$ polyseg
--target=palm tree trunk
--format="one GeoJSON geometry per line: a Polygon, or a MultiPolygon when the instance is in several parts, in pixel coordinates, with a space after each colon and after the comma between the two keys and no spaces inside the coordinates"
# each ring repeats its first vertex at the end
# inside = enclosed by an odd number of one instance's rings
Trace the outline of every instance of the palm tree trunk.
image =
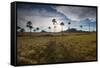
{"type": "Polygon", "coordinates": [[[68,28],[69,30],[70,28],[70,24],[68,28]]]}
{"type": "Polygon", "coordinates": [[[51,32],[51,29],[49,29],[49,32],[51,32]]]}
{"type": "Polygon", "coordinates": [[[63,25],[62,27],[62,33],[63,31],[63,25]]]}
{"type": "Polygon", "coordinates": [[[90,22],[89,24],[89,33],[90,31],[90,22]]]}
{"type": "Polygon", "coordinates": [[[54,32],[56,32],[56,26],[54,24],[54,32]]]}
{"type": "Polygon", "coordinates": [[[89,33],[90,31],[90,23],[89,25],[89,33]]]}
{"type": "Polygon", "coordinates": [[[30,39],[31,37],[31,28],[30,30],[30,39]]]}
{"type": "Polygon", "coordinates": [[[82,31],[82,26],[81,28],[81,33],[82,31]]]}
{"type": "Polygon", "coordinates": [[[30,32],[31,34],[31,30],[30,28],[30,32]]]}

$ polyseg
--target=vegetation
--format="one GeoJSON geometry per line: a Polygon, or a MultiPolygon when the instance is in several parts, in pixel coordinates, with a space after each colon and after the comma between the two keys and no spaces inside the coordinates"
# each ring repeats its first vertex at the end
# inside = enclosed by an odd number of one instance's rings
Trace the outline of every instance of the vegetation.
{"type": "Polygon", "coordinates": [[[38,32],[40,28],[38,27],[36,29],[38,32]]]}
{"type": "Polygon", "coordinates": [[[70,29],[70,26],[71,22],[68,22],[69,27],[67,28],[70,29]]]}
{"type": "Polygon", "coordinates": [[[63,28],[64,24],[62,21],[60,24],[62,28],[61,30],[63,33],[63,28]]]}
{"type": "Polygon", "coordinates": [[[25,29],[22,28],[20,31],[21,32],[25,32],[25,29]]]}
{"type": "MultiPolygon", "coordinates": [[[[51,30],[51,27],[49,25],[48,29],[51,30]]],[[[49,32],[51,32],[50,30],[49,32]]]]}
{"type": "Polygon", "coordinates": [[[80,24],[81,32],[83,27],[82,25],[81,25],[80,24]]]}
{"type": "Polygon", "coordinates": [[[30,33],[32,29],[33,28],[32,23],[31,21],[28,21],[26,25],[26,27],[27,27],[30,29],[30,33]]]}
{"type": "Polygon", "coordinates": [[[70,28],[71,22],[68,22],[68,29],[64,30],[63,29],[64,26],[66,26],[64,22],[62,22],[58,25],[60,25],[62,29],[61,28],[61,32],[55,33],[56,31],[57,25],[58,23],[56,19],[52,19],[53,26],[53,30],[55,31],[51,32],[51,27],[49,26],[48,28],[47,26],[48,30],[49,31],[43,30],[42,31],[40,27],[37,27],[33,29],[32,22],[30,21],[27,22],[26,27],[29,28],[30,32],[25,32],[25,29],[19,26],[17,26],[17,32],[18,30],[17,37],[17,64],[33,64],[50,63],[64,62],[81,61],[87,61],[96,60],[96,32],[90,32],[90,24],[89,27],[89,31],[87,32],[82,30],[83,26],[84,25],[81,25],[79,26],[81,30],[77,30],[76,28],[70,28]]]}
{"type": "Polygon", "coordinates": [[[49,63],[64,62],[81,61],[87,61],[96,60],[96,33],[94,32],[73,32],[69,33],[64,31],[62,36],[60,32],[58,33],[39,33],[31,32],[31,36],[30,38],[30,33],[28,32],[18,32],[17,35],[17,64],[32,64],[49,63]]]}
{"type": "Polygon", "coordinates": [[[56,26],[57,22],[56,19],[52,19],[53,24],[54,28],[54,32],[56,32],[56,26]]]}

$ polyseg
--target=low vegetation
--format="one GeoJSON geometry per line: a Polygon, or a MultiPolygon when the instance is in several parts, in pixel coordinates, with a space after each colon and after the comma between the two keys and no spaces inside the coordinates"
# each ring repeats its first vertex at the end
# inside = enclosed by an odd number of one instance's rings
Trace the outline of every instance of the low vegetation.
{"type": "Polygon", "coordinates": [[[35,64],[48,63],[65,62],[82,61],[87,61],[96,60],[96,33],[94,32],[80,32],[72,33],[73,32],[66,33],[68,32],[64,33],[65,32],[61,33],[38,33],[32,32],[34,33],[26,32],[18,32],[17,35],[17,64],[35,64]]]}

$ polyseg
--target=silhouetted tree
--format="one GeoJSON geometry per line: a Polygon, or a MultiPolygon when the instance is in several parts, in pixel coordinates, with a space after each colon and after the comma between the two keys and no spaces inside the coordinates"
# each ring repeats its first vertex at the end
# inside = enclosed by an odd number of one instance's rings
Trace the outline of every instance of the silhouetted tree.
{"type": "Polygon", "coordinates": [[[82,25],[81,25],[80,24],[81,32],[83,27],[82,25]]]}
{"type": "Polygon", "coordinates": [[[36,30],[37,29],[32,30],[35,32],[36,30]]]}
{"type": "Polygon", "coordinates": [[[36,29],[38,32],[39,28],[39,27],[37,27],[36,29]]]}
{"type": "Polygon", "coordinates": [[[90,22],[89,24],[89,33],[90,31],[90,22]]]}
{"type": "Polygon", "coordinates": [[[64,24],[63,22],[60,23],[61,27],[61,31],[63,32],[63,28],[64,24]]]}
{"type": "Polygon", "coordinates": [[[23,28],[19,31],[21,32],[25,32],[25,29],[23,28]]]}
{"type": "Polygon", "coordinates": [[[26,26],[30,29],[30,33],[33,27],[32,26],[32,22],[30,21],[28,21],[26,26]]]}
{"type": "MultiPolygon", "coordinates": [[[[51,28],[49,25],[48,29],[50,30],[51,28]]],[[[50,32],[50,31],[49,30],[49,32],[50,32]]]]}
{"type": "Polygon", "coordinates": [[[67,32],[77,32],[77,29],[75,28],[71,28],[67,30],[65,31],[67,32]]]}
{"type": "Polygon", "coordinates": [[[71,22],[68,22],[69,27],[67,28],[70,29],[70,26],[71,22]]]}
{"type": "Polygon", "coordinates": [[[41,32],[47,32],[45,30],[41,30],[41,32]]]}
{"type": "Polygon", "coordinates": [[[56,19],[52,19],[52,20],[54,27],[54,33],[56,30],[56,26],[57,22],[56,19]]]}

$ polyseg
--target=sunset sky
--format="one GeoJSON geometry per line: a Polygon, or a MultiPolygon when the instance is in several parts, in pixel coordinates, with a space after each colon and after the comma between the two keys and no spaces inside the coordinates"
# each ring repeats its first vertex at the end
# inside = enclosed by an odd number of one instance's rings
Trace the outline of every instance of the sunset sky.
{"type": "Polygon", "coordinates": [[[80,25],[84,26],[83,27],[82,30],[87,31],[89,31],[89,23],[90,25],[90,31],[96,30],[96,8],[94,7],[85,7],[69,6],[63,6],[51,5],[47,5],[31,4],[17,4],[17,26],[21,26],[20,27],[25,29],[26,32],[29,32],[29,28],[26,27],[26,23],[29,21],[31,21],[34,28],[33,29],[35,29],[37,27],[41,28],[40,29],[39,31],[43,30],[48,31],[50,31],[48,28],[49,26],[51,27],[51,31],[52,33],[53,31],[53,26],[52,19],[56,19],[57,23],[57,25],[56,32],[60,32],[61,30],[61,28],[60,23],[63,22],[64,22],[65,25],[64,25],[63,29],[66,30],[67,30],[69,25],[68,26],[68,22],[71,22],[70,27],[71,28],[76,28],[77,30],[81,30],[80,25]]]}

